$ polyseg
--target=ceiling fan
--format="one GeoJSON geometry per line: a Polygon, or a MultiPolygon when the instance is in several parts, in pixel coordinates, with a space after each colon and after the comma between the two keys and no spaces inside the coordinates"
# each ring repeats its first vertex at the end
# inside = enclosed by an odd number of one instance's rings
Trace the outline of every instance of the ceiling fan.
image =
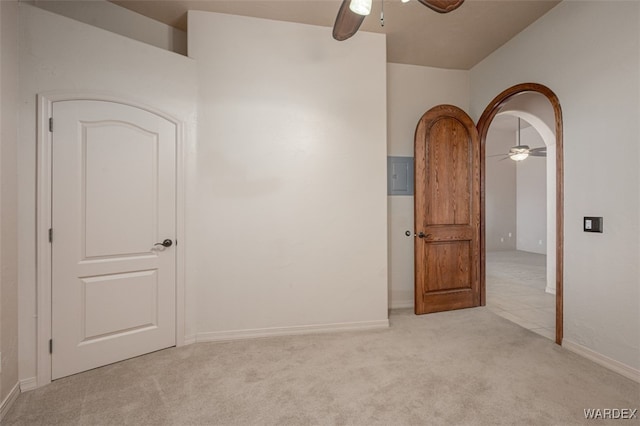
{"type": "MultiPolygon", "coordinates": [[[[351,37],[357,32],[365,17],[371,12],[372,0],[343,0],[336,18],[333,30],[333,36],[337,41],[343,41],[351,37]]],[[[439,13],[448,13],[458,8],[465,0],[417,0],[422,4],[439,13]]],[[[402,2],[407,2],[410,0],[402,0],[402,2]]]]}
{"type": "Polygon", "coordinates": [[[515,161],[521,161],[529,157],[546,157],[547,155],[546,147],[531,148],[527,145],[518,145],[510,148],[508,154],[500,154],[502,155],[506,155],[506,158],[510,158],[515,161]]]}
{"type": "Polygon", "coordinates": [[[546,146],[543,147],[531,148],[527,145],[521,145],[520,137],[521,129],[520,123],[522,122],[518,117],[518,127],[517,138],[518,144],[510,148],[509,152],[505,154],[490,155],[489,157],[504,156],[503,160],[509,158],[515,161],[522,161],[529,157],[547,157],[547,150],[546,146]]]}

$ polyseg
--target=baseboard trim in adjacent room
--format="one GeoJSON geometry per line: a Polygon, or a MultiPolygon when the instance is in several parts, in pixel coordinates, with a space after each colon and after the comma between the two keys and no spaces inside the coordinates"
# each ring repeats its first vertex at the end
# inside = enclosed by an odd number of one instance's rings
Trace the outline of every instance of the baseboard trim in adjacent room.
{"type": "Polygon", "coordinates": [[[196,335],[187,335],[185,336],[184,337],[184,345],[189,345],[195,343],[196,343],[196,335]]]}
{"type": "Polygon", "coordinates": [[[553,288],[547,286],[545,289],[545,292],[549,294],[556,295],[556,290],[557,289],[553,288]]]}
{"type": "Polygon", "coordinates": [[[414,306],[414,300],[402,300],[398,301],[392,301],[390,304],[389,309],[398,309],[413,308],[414,306]]]}
{"type": "Polygon", "coordinates": [[[2,420],[9,410],[19,395],[20,393],[20,384],[16,383],[10,392],[7,396],[2,402],[0,406],[0,421],[2,420]]]}
{"type": "Polygon", "coordinates": [[[207,332],[197,333],[196,338],[196,343],[204,342],[227,341],[283,336],[311,334],[335,332],[348,331],[354,331],[387,328],[389,327],[389,320],[384,320],[357,322],[328,324],[286,327],[278,327],[270,328],[241,330],[214,332],[207,332]]]}
{"type": "Polygon", "coordinates": [[[574,342],[570,341],[565,338],[562,343],[562,346],[566,349],[592,361],[600,365],[626,377],[636,382],[640,383],[640,371],[620,362],[592,350],[574,342]]]}
{"type": "Polygon", "coordinates": [[[19,381],[21,392],[25,392],[36,389],[38,387],[37,385],[37,381],[36,377],[29,377],[31,378],[24,379],[19,381]]]}

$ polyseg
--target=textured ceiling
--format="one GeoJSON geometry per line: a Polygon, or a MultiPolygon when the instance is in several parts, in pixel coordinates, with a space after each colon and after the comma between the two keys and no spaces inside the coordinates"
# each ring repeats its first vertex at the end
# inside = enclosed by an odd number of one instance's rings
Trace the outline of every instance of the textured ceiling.
{"type": "MultiPolygon", "coordinates": [[[[382,28],[380,22],[381,0],[375,0],[372,12],[364,21],[361,30],[387,34],[387,62],[468,70],[560,2],[559,1],[539,0],[468,0],[458,9],[448,14],[437,14],[414,0],[404,4],[397,0],[384,0],[385,24],[382,28]]],[[[341,2],[333,0],[115,0],[109,1],[180,29],[186,30],[187,23],[186,14],[187,10],[201,10],[332,27],[341,2]]],[[[331,31],[327,31],[327,36],[331,38],[331,31]]]]}

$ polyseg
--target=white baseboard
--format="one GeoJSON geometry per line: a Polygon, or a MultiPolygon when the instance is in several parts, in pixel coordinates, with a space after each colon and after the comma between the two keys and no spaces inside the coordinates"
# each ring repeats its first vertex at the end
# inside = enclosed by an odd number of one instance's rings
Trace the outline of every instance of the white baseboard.
{"type": "Polygon", "coordinates": [[[413,308],[414,306],[414,300],[401,300],[397,301],[392,301],[389,306],[389,309],[396,309],[413,308]]]}
{"type": "Polygon", "coordinates": [[[546,286],[548,287],[545,288],[545,292],[553,295],[556,295],[556,289],[551,287],[546,286]]]}
{"type": "Polygon", "coordinates": [[[19,381],[21,392],[25,392],[36,389],[38,387],[37,385],[37,381],[36,377],[29,377],[31,378],[24,379],[19,381]]]}
{"type": "Polygon", "coordinates": [[[188,345],[196,343],[196,335],[188,335],[184,336],[184,340],[183,344],[185,345],[188,345]]]}
{"type": "Polygon", "coordinates": [[[372,329],[385,328],[389,327],[389,320],[385,320],[358,322],[329,324],[287,327],[281,327],[214,332],[206,332],[198,333],[195,337],[195,342],[203,342],[226,341],[240,340],[280,336],[298,335],[322,333],[346,331],[351,331],[372,329]]]}
{"type": "Polygon", "coordinates": [[[0,406],[0,421],[2,420],[9,410],[19,395],[20,393],[20,388],[19,383],[16,383],[10,392],[7,396],[2,402],[0,406]]]}
{"type": "Polygon", "coordinates": [[[575,353],[613,371],[639,383],[640,383],[640,371],[620,362],[601,354],[581,345],[563,338],[562,346],[570,351],[575,353]]]}

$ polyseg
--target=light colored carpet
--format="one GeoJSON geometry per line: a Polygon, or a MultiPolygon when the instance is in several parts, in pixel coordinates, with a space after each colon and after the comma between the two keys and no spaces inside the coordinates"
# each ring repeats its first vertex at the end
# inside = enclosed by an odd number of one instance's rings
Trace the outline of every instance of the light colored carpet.
{"type": "Polygon", "coordinates": [[[410,310],[392,311],[390,328],[382,330],[274,338],[223,343],[203,343],[161,351],[59,380],[46,387],[21,395],[5,419],[7,425],[74,424],[91,425],[161,425],[165,424],[218,425],[445,425],[459,424],[480,425],[556,425],[593,424],[584,418],[584,408],[637,408],[640,403],[640,385],[567,351],[544,338],[503,319],[485,308],[477,308],[416,317],[410,310]]]}
{"type": "Polygon", "coordinates": [[[515,250],[512,251],[486,252],[486,274],[487,308],[493,312],[521,326],[531,330],[550,339],[555,340],[555,296],[545,292],[546,284],[546,256],[544,255],[515,250]]]}

